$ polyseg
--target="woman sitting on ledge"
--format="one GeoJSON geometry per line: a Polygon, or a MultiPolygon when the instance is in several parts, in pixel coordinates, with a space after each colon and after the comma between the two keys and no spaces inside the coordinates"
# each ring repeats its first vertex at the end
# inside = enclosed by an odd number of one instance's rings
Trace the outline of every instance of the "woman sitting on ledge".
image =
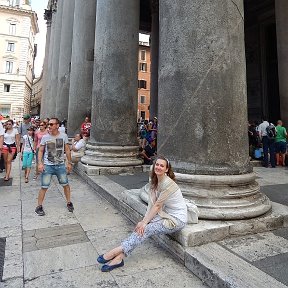
{"type": "Polygon", "coordinates": [[[72,143],[71,152],[72,162],[75,163],[79,162],[82,156],[83,157],[85,152],[84,152],[86,148],[86,143],[84,139],[83,139],[81,134],[76,134],[72,143]]]}
{"type": "Polygon", "coordinates": [[[159,156],[154,163],[151,178],[148,207],[144,219],[137,224],[133,233],[117,247],[104,254],[99,256],[97,259],[98,263],[104,264],[101,269],[102,272],[107,272],[124,265],[124,257],[129,255],[135,248],[148,238],[154,235],[165,234],[169,234],[183,229],[187,221],[187,206],[178,185],[174,182],[175,176],[171,168],[171,164],[166,158],[159,156]]]}

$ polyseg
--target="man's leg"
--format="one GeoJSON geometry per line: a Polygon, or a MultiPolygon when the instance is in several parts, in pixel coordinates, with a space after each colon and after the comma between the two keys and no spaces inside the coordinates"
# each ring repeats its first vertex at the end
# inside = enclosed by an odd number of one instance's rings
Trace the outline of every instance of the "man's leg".
{"type": "Polygon", "coordinates": [[[38,195],[38,206],[42,205],[44,201],[45,195],[48,189],[49,188],[41,188],[38,195]]]}
{"type": "Polygon", "coordinates": [[[70,185],[68,184],[65,186],[63,186],[64,192],[66,199],[67,203],[71,202],[71,194],[70,185]]]}
{"type": "Polygon", "coordinates": [[[264,166],[267,167],[268,167],[268,163],[269,165],[268,160],[268,140],[267,136],[264,136],[262,139],[263,148],[264,160],[264,166]]]}
{"type": "Polygon", "coordinates": [[[270,162],[272,167],[275,168],[275,143],[274,139],[271,139],[269,143],[269,148],[270,158],[270,162]]]}

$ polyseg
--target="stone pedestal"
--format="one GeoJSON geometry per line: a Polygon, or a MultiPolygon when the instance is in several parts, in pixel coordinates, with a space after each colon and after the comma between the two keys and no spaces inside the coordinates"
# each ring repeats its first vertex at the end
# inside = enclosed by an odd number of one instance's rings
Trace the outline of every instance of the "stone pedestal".
{"type": "Polygon", "coordinates": [[[187,0],[175,1],[160,1],[160,43],[159,66],[159,105],[158,154],[162,154],[170,160],[179,177],[180,182],[186,198],[194,200],[199,208],[201,218],[210,219],[242,219],[259,216],[267,212],[271,208],[271,204],[266,196],[260,194],[259,187],[256,183],[249,163],[248,154],[246,79],[244,43],[244,22],[243,1],[232,2],[214,1],[204,2],[200,0],[193,1],[187,0]]]}
{"type": "Polygon", "coordinates": [[[73,31],[73,36],[70,80],[69,97],[68,120],[68,135],[72,136],[80,132],[80,127],[86,116],[90,117],[91,111],[92,97],[93,75],[94,47],[95,37],[96,11],[96,0],[81,0],[75,2],[75,7],[73,31]]]}
{"type": "Polygon", "coordinates": [[[63,0],[61,0],[57,2],[57,10],[55,22],[55,27],[53,41],[53,47],[52,62],[50,80],[50,87],[48,97],[48,104],[47,117],[52,118],[50,117],[55,117],[57,92],[58,82],[59,57],[60,51],[60,43],[62,34],[61,29],[62,31],[62,24],[63,4],[63,0]]]}
{"type": "Polygon", "coordinates": [[[284,0],[275,0],[275,8],[277,39],[278,64],[279,89],[280,103],[280,108],[281,118],[284,123],[284,126],[287,127],[288,123],[288,83],[287,79],[288,71],[288,39],[287,35],[288,29],[288,19],[287,15],[288,11],[288,2],[284,0]]]}
{"type": "Polygon", "coordinates": [[[73,27],[75,2],[76,0],[63,0],[63,11],[61,33],[61,37],[59,58],[58,79],[57,90],[56,113],[57,118],[60,120],[68,119],[69,92],[70,80],[71,59],[72,49],[73,27]]]}
{"type": "Polygon", "coordinates": [[[98,0],[97,5],[95,47],[92,108],[92,118],[91,141],[87,147],[86,154],[81,160],[82,163],[91,165],[100,166],[118,167],[123,166],[133,166],[141,164],[143,160],[137,159],[138,146],[137,139],[137,83],[138,49],[139,9],[139,0],[127,0],[123,1],[105,0],[98,0]]]}

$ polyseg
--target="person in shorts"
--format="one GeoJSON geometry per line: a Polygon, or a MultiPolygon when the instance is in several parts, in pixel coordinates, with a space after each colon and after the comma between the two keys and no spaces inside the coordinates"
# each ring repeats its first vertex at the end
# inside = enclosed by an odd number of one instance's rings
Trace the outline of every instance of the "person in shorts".
{"type": "Polygon", "coordinates": [[[277,166],[282,165],[280,166],[285,166],[285,161],[286,147],[287,143],[286,140],[287,134],[286,129],[287,128],[283,127],[283,123],[280,119],[279,121],[278,119],[276,129],[277,133],[275,138],[275,142],[276,160],[276,164],[277,166]]]}
{"type": "Polygon", "coordinates": [[[54,175],[57,177],[59,184],[63,186],[64,192],[66,198],[67,204],[67,208],[69,212],[73,212],[74,207],[70,199],[71,197],[70,187],[68,183],[67,172],[70,173],[72,169],[71,154],[70,147],[69,147],[67,134],[58,131],[60,122],[59,122],[58,118],[50,118],[48,125],[48,130],[49,134],[43,136],[40,143],[40,147],[38,153],[38,170],[41,175],[41,188],[39,192],[38,199],[38,205],[35,210],[36,214],[40,216],[44,216],[45,214],[42,205],[47,191],[50,185],[52,176],[54,175]],[[67,166],[65,167],[64,153],[66,154],[67,162],[67,166]]]}

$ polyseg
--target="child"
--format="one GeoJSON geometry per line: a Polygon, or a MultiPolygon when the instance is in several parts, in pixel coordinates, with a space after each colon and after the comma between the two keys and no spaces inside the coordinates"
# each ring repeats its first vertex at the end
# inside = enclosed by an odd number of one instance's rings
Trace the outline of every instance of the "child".
{"type": "Polygon", "coordinates": [[[22,166],[25,171],[25,183],[28,183],[29,181],[29,176],[32,164],[34,153],[33,146],[34,148],[34,129],[35,128],[31,127],[27,129],[28,133],[28,135],[24,135],[23,138],[23,143],[21,152],[22,154],[22,158],[21,156],[22,162],[22,166]]]}

